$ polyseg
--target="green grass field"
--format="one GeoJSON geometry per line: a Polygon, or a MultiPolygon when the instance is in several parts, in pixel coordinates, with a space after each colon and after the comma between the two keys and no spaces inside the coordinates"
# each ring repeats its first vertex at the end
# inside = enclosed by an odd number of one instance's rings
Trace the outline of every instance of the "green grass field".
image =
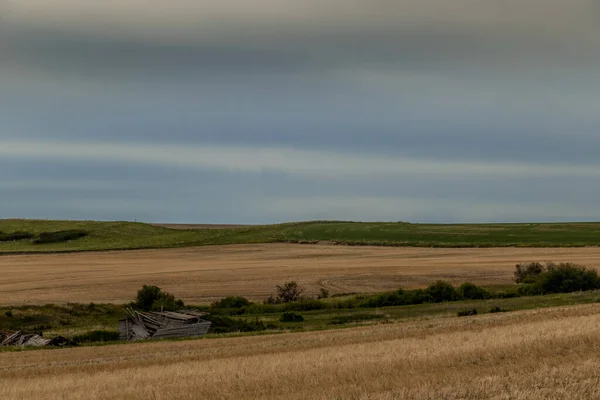
{"type": "Polygon", "coordinates": [[[182,247],[209,245],[282,242],[311,243],[325,242],[335,244],[358,245],[434,247],[576,247],[600,245],[600,223],[539,223],[517,224],[460,224],[450,225],[391,223],[325,222],[307,222],[225,229],[203,229],[175,230],[143,223],[27,220],[0,220],[0,232],[9,233],[24,231],[38,235],[42,232],[50,232],[75,229],[88,231],[89,235],[81,239],[60,243],[37,245],[31,240],[0,242],[0,253],[90,251],[182,247]]]}

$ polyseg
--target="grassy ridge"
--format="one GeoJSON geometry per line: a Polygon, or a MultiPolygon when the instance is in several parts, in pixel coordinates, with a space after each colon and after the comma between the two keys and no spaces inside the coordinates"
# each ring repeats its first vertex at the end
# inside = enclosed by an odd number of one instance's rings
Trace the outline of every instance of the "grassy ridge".
{"type": "Polygon", "coordinates": [[[56,221],[24,220],[0,220],[0,232],[7,233],[22,231],[36,234],[64,230],[84,230],[90,233],[87,237],[63,243],[36,245],[30,240],[0,243],[0,253],[112,250],[179,247],[226,244],[287,242],[296,243],[310,243],[325,242],[350,245],[410,246],[423,247],[575,247],[600,245],[600,223],[467,224],[445,225],[397,223],[369,223],[320,221],[225,229],[201,229],[177,230],[140,223],[120,222],[56,221]]]}

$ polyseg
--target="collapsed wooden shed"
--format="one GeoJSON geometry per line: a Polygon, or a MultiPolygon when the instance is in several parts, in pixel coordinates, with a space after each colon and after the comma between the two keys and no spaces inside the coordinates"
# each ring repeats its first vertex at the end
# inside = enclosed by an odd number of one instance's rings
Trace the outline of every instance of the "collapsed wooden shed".
{"type": "Polygon", "coordinates": [[[211,321],[206,321],[200,318],[208,313],[189,310],[181,310],[174,312],[167,311],[157,312],[143,312],[127,309],[127,317],[119,321],[120,340],[129,341],[153,339],[178,338],[189,337],[197,337],[205,335],[209,330],[211,325],[211,321]]]}
{"type": "Polygon", "coordinates": [[[59,336],[52,338],[44,338],[41,333],[26,333],[19,331],[0,331],[0,346],[25,346],[42,347],[47,346],[56,347],[77,346],[77,344],[61,336],[59,336]]]}

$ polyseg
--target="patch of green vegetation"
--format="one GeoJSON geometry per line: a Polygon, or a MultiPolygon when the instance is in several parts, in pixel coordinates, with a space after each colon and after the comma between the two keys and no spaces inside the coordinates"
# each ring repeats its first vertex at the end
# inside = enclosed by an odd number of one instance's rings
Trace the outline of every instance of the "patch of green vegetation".
{"type": "Polygon", "coordinates": [[[79,239],[87,236],[88,232],[84,230],[66,230],[51,232],[44,232],[40,233],[39,237],[32,242],[37,245],[46,244],[50,244],[66,242],[79,239]]]}
{"type": "Polygon", "coordinates": [[[0,242],[12,242],[16,241],[34,239],[35,235],[29,232],[16,231],[18,232],[14,232],[8,233],[0,232],[0,242]]]}
{"type": "Polygon", "coordinates": [[[341,325],[354,323],[358,323],[368,321],[378,320],[386,318],[386,314],[374,313],[366,313],[359,313],[344,315],[336,316],[332,318],[329,324],[334,325],[341,325]]]}
{"type": "Polygon", "coordinates": [[[18,330],[28,332],[41,332],[51,335],[61,335],[69,337],[96,330],[104,330],[116,332],[118,328],[118,320],[126,316],[122,305],[88,303],[90,304],[76,304],[56,305],[50,304],[39,306],[0,307],[0,330],[18,330]]]}
{"type": "Polygon", "coordinates": [[[114,222],[21,220],[0,220],[0,231],[28,233],[37,237],[44,232],[74,231],[87,232],[87,236],[74,240],[35,246],[32,240],[0,241],[0,253],[56,252],[114,250],[181,247],[208,245],[256,243],[328,243],[346,245],[406,246],[425,247],[557,247],[600,246],[600,223],[494,224],[462,224],[448,225],[393,223],[371,223],[319,221],[224,229],[202,229],[176,230],[142,223],[114,222]]]}

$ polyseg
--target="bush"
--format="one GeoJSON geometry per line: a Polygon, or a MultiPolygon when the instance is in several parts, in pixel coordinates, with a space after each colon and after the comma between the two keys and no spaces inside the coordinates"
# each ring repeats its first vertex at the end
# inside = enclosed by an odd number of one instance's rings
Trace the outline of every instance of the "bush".
{"type": "Polygon", "coordinates": [[[426,290],[422,289],[416,289],[414,290],[409,290],[404,292],[403,297],[404,304],[420,304],[427,303],[432,301],[430,296],[426,290]]]}
{"type": "Polygon", "coordinates": [[[44,232],[39,235],[39,238],[34,241],[35,244],[40,244],[59,243],[77,239],[88,236],[88,232],[83,230],[64,230],[66,231],[48,232],[44,232]]]}
{"type": "Polygon", "coordinates": [[[233,319],[225,316],[211,315],[206,315],[201,318],[212,323],[210,330],[211,333],[221,333],[244,332],[263,331],[263,330],[276,328],[276,326],[272,324],[266,324],[261,320],[257,319],[248,321],[248,320],[233,319]]]}
{"type": "Polygon", "coordinates": [[[492,308],[491,308],[489,312],[492,313],[497,313],[508,312],[509,310],[498,307],[500,306],[496,306],[492,308]]]}
{"type": "Polygon", "coordinates": [[[281,286],[277,286],[277,298],[278,302],[282,303],[286,303],[300,300],[302,294],[304,290],[294,281],[290,281],[281,286]]]}
{"type": "Polygon", "coordinates": [[[583,266],[571,263],[562,263],[558,264],[552,264],[547,267],[546,271],[540,274],[535,282],[526,288],[526,292],[530,295],[558,293],[568,293],[578,291],[583,291],[592,290],[600,288],[600,278],[596,270],[587,268],[583,266]]]}
{"type": "Polygon", "coordinates": [[[458,295],[462,298],[468,300],[475,300],[486,299],[491,297],[490,293],[485,289],[478,286],[472,283],[467,282],[462,284],[458,289],[458,295]]]}
{"type": "Polygon", "coordinates": [[[300,322],[304,321],[304,319],[302,315],[294,313],[295,312],[284,312],[281,316],[280,318],[280,322],[300,322]]]}
{"type": "Polygon", "coordinates": [[[474,309],[469,309],[460,311],[456,314],[460,317],[467,316],[471,316],[479,314],[476,308],[472,308],[474,309]]]}
{"type": "Polygon", "coordinates": [[[514,279],[516,283],[534,283],[540,275],[546,270],[547,266],[537,262],[530,262],[532,263],[517,264],[514,274],[514,279]]]}
{"type": "Polygon", "coordinates": [[[247,299],[243,297],[239,296],[230,296],[216,302],[211,305],[211,312],[215,313],[233,315],[239,315],[243,314],[246,310],[252,303],[247,299]]]}
{"type": "Polygon", "coordinates": [[[146,311],[154,310],[156,311],[161,310],[174,311],[183,307],[184,305],[183,301],[175,298],[172,294],[163,291],[159,287],[155,286],[144,285],[143,288],[138,291],[134,305],[137,308],[146,311]]]}
{"type": "Polygon", "coordinates": [[[460,299],[460,295],[457,291],[451,284],[444,281],[438,280],[429,286],[426,290],[427,295],[430,297],[432,302],[437,303],[444,302],[455,301],[460,299]]]}
{"type": "Polygon", "coordinates": [[[5,316],[8,318],[12,318],[13,317],[13,313],[12,310],[9,310],[5,312],[5,316]]]}
{"type": "Polygon", "coordinates": [[[408,304],[412,303],[405,303],[404,295],[404,291],[400,290],[395,292],[386,292],[373,295],[366,298],[360,303],[360,307],[371,308],[394,306],[408,304]]]}
{"type": "Polygon", "coordinates": [[[325,299],[329,298],[330,293],[329,290],[325,289],[326,288],[321,288],[318,295],[317,294],[317,299],[325,299]]]}
{"type": "Polygon", "coordinates": [[[19,231],[19,232],[8,233],[4,233],[0,232],[0,242],[18,241],[32,239],[36,236],[32,233],[19,231]]]}

